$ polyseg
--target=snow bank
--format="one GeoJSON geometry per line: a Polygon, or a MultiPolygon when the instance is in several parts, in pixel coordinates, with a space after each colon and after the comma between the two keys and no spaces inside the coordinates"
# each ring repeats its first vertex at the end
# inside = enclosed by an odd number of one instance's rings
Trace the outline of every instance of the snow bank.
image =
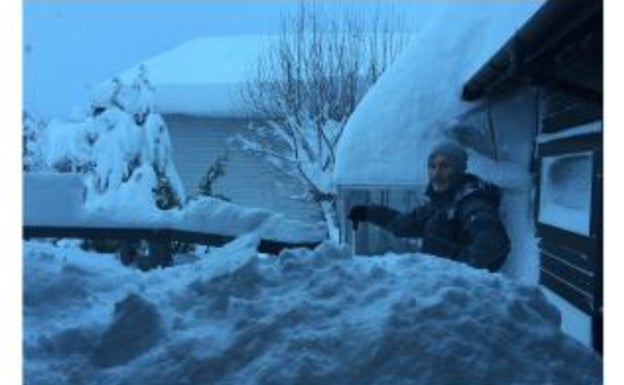
{"type": "MultiPolygon", "coordinates": [[[[462,101],[460,95],[464,82],[492,55],[497,51],[522,23],[526,21],[542,2],[491,2],[438,4],[438,12],[407,49],[382,76],[376,84],[366,95],[348,122],[338,148],[335,172],[336,183],[340,185],[402,184],[421,185],[426,184],[426,159],[433,144],[456,117],[469,110],[473,105],[462,101]]],[[[469,165],[469,170],[483,176],[474,166],[469,165]]]]}
{"type": "Polygon", "coordinates": [[[381,258],[352,257],[348,250],[327,242],[313,250],[289,250],[277,258],[258,258],[255,250],[258,238],[243,237],[198,259],[195,263],[144,273],[124,268],[110,256],[89,254],[69,247],[30,242],[24,246],[24,325],[25,381],[29,384],[154,384],[459,384],[601,384],[601,360],[595,354],[559,331],[560,315],[536,287],[523,286],[499,276],[427,255],[387,255],[381,258]]]}
{"type": "Polygon", "coordinates": [[[247,208],[217,199],[209,197],[201,197],[191,202],[178,212],[173,214],[172,222],[176,228],[235,236],[247,233],[253,233],[262,239],[275,240],[293,243],[311,243],[320,242],[327,238],[327,225],[323,222],[310,222],[288,219],[282,214],[259,208],[247,208]]]}
{"type": "Polygon", "coordinates": [[[263,239],[294,243],[311,243],[320,242],[327,238],[327,228],[323,222],[307,222],[288,219],[281,214],[264,209],[248,208],[210,197],[199,197],[190,201],[180,209],[172,210],[158,210],[150,199],[152,187],[155,183],[155,177],[151,166],[142,166],[135,170],[131,178],[113,191],[102,194],[97,199],[85,200],[86,190],[81,174],[49,173],[24,173],[24,224],[30,226],[95,227],[164,228],[216,234],[230,236],[252,233],[263,239]]]}
{"type": "Polygon", "coordinates": [[[61,173],[40,172],[36,173],[23,173],[23,221],[25,225],[31,225],[48,226],[60,221],[72,221],[72,218],[79,218],[83,212],[82,203],[85,198],[86,191],[81,175],[72,173],[61,173]]]}

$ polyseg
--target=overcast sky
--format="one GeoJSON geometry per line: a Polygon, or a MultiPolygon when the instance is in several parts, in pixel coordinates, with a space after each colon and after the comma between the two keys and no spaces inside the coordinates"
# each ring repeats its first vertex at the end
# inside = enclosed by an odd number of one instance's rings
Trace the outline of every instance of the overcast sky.
{"type": "Polygon", "coordinates": [[[83,2],[38,2],[24,3],[24,108],[44,115],[61,116],[67,115],[76,106],[83,103],[88,94],[89,87],[141,61],[197,36],[257,33],[269,31],[279,10],[286,11],[294,5],[288,2],[272,3],[247,2],[243,3],[208,2],[175,3],[171,2],[83,2]]]}
{"type": "MultiPolygon", "coordinates": [[[[148,58],[163,52],[193,38],[203,36],[270,33],[276,29],[281,14],[293,11],[298,6],[295,1],[261,2],[257,1],[237,2],[161,2],[134,1],[84,2],[28,1],[24,3],[23,67],[24,71],[24,109],[48,117],[66,117],[72,111],[85,103],[92,86],[148,58]]],[[[410,15],[423,15],[432,5],[426,2],[408,2],[403,1],[392,5],[410,15]]],[[[367,10],[384,3],[364,2],[348,2],[337,5],[325,3],[325,7],[344,7],[367,10]]]]}

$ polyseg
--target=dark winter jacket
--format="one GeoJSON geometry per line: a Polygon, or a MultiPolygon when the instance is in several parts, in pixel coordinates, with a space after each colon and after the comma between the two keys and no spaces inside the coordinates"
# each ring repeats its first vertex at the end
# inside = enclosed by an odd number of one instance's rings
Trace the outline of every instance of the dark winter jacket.
{"type": "Polygon", "coordinates": [[[510,242],[506,231],[499,218],[498,211],[500,200],[500,192],[497,186],[485,182],[471,174],[466,174],[460,182],[446,192],[435,192],[429,185],[426,192],[428,203],[405,214],[383,206],[369,206],[366,210],[365,220],[385,228],[399,237],[407,237],[422,238],[422,252],[436,255],[467,263],[478,268],[484,268],[494,271],[500,269],[510,249],[510,242]]]}

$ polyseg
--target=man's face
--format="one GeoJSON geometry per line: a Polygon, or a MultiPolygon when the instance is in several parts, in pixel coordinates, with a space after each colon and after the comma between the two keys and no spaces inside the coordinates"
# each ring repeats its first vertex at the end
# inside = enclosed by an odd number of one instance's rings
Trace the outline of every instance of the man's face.
{"type": "Polygon", "coordinates": [[[443,155],[437,155],[430,159],[428,166],[429,176],[431,185],[434,191],[439,192],[447,191],[456,181],[459,175],[459,171],[453,163],[443,155]]]}

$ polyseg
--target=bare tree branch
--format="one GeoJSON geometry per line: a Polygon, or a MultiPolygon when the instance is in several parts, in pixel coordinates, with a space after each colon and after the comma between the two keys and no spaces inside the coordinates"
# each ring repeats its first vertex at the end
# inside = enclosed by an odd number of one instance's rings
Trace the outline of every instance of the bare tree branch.
{"type": "Polygon", "coordinates": [[[242,92],[243,100],[251,112],[264,119],[263,127],[250,127],[247,139],[259,141],[253,152],[272,159],[273,164],[277,158],[293,163],[285,166],[284,173],[291,175],[294,168],[298,178],[317,201],[334,199],[335,191],[331,177],[336,159],[336,149],[347,121],[368,88],[377,80],[406,44],[404,25],[401,17],[396,14],[382,13],[379,8],[369,17],[354,13],[324,13],[321,4],[300,2],[296,15],[283,15],[280,24],[280,32],[258,59],[255,78],[248,82],[242,92]]]}

